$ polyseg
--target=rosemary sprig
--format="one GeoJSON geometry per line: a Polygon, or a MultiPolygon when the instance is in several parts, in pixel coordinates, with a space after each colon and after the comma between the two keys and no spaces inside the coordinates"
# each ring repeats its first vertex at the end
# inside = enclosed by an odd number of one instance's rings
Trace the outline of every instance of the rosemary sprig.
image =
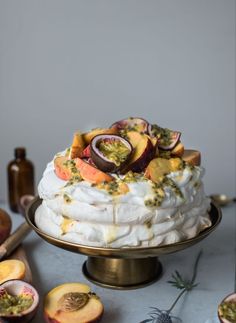
{"type": "Polygon", "coordinates": [[[140,322],[141,323],[172,323],[172,318],[174,318],[180,321],[181,321],[178,317],[174,317],[171,313],[171,312],[177,303],[178,301],[184,293],[190,291],[198,285],[198,283],[195,283],[197,272],[199,261],[202,254],[202,249],[198,254],[194,264],[193,273],[191,279],[184,279],[178,271],[176,269],[174,274],[172,274],[172,280],[168,281],[172,286],[176,288],[181,290],[181,291],[173,303],[168,310],[160,310],[159,308],[155,307],[149,307],[153,310],[149,314],[150,318],[140,322]]]}

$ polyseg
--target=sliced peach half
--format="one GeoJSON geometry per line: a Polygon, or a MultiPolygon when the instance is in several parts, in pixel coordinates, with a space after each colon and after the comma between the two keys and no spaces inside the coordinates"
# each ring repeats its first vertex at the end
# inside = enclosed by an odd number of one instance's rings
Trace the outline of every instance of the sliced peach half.
{"type": "Polygon", "coordinates": [[[85,145],[83,137],[81,133],[78,132],[74,134],[73,140],[72,144],[70,148],[69,158],[72,159],[83,156],[82,155],[82,153],[84,149],[85,145]]]}
{"type": "Polygon", "coordinates": [[[134,131],[129,131],[131,132],[127,132],[127,137],[133,148],[133,152],[131,157],[127,165],[122,171],[122,173],[124,173],[130,170],[134,171],[135,172],[142,172],[148,164],[155,154],[155,149],[151,141],[147,135],[139,133],[140,132],[134,131]]]}
{"type": "Polygon", "coordinates": [[[26,271],[25,265],[22,261],[14,259],[9,259],[11,260],[5,260],[1,262],[0,263],[0,284],[4,283],[6,281],[13,279],[23,279],[25,275],[25,271],[26,271]]]}
{"type": "Polygon", "coordinates": [[[54,159],[54,169],[57,176],[61,179],[67,181],[71,179],[73,175],[73,169],[74,169],[74,172],[76,172],[75,166],[75,162],[71,160],[64,156],[59,156],[54,159]],[[73,167],[75,168],[71,168],[73,167]]]}
{"type": "Polygon", "coordinates": [[[182,160],[179,158],[173,158],[169,159],[161,158],[154,158],[148,165],[145,172],[145,176],[151,180],[156,183],[160,182],[160,181],[165,175],[170,173],[171,172],[176,171],[180,169],[182,165],[182,160]]]}
{"type": "Polygon", "coordinates": [[[193,166],[199,166],[201,163],[201,153],[199,151],[195,150],[185,149],[183,154],[182,159],[188,163],[193,166]]]}
{"type": "Polygon", "coordinates": [[[109,182],[109,181],[113,180],[113,177],[101,171],[95,167],[91,165],[82,159],[78,158],[76,158],[72,160],[67,159],[65,156],[59,156],[54,159],[54,166],[56,175],[61,179],[64,180],[68,181],[68,180],[72,179],[72,177],[77,175],[82,177],[82,179],[87,181],[91,183],[99,183],[105,181],[109,182]]]}
{"type": "Polygon", "coordinates": [[[173,148],[170,152],[172,156],[181,157],[183,156],[184,152],[184,145],[180,142],[174,147],[176,148],[173,148]]]}
{"type": "Polygon", "coordinates": [[[111,176],[93,166],[79,158],[76,158],[75,161],[76,167],[79,171],[81,176],[83,179],[88,181],[88,182],[97,184],[101,182],[109,182],[113,180],[114,178],[111,176]]]}
{"type": "Polygon", "coordinates": [[[91,144],[87,145],[84,149],[82,153],[82,158],[87,158],[91,157],[91,150],[90,145],[91,144]]]}
{"type": "Polygon", "coordinates": [[[51,323],[83,323],[98,322],[102,316],[104,309],[103,305],[99,297],[93,293],[91,291],[89,286],[84,284],[78,283],[68,283],[57,286],[53,289],[45,296],[44,303],[44,315],[46,322],[51,323]]]}

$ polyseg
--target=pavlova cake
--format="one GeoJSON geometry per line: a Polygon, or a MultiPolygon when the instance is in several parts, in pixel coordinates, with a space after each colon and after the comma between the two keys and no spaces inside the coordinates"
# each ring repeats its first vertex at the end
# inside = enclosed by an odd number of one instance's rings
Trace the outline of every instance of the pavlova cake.
{"type": "Polygon", "coordinates": [[[202,180],[204,171],[200,164],[200,153],[192,150],[185,150],[180,140],[181,133],[149,123],[141,118],[129,118],[117,122],[108,128],[97,128],[85,133],[76,132],[71,147],[55,155],[52,161],[48,164],[38,187],[39,195],[42,199],[42,203],[37,210],[35,218],[36,224],[42,231],[54,237],[83,245],[114,248],[155,246],[179,242],[193,237],[212,224],[209,217],[210,200],[205,196],[202,180]]]}

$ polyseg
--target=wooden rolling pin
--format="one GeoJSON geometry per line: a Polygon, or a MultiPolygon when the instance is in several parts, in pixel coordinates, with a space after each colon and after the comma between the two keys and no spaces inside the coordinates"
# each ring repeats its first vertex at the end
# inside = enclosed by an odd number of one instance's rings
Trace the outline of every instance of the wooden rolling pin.
{"type": "Polygon", "coordinates": [[[17,248],[24,238],[28,235],[31,230],[30,226],[26,223],[28,222],[24,222],[0,245],[0,260],[7,257],[8,256],[17,248]]]}

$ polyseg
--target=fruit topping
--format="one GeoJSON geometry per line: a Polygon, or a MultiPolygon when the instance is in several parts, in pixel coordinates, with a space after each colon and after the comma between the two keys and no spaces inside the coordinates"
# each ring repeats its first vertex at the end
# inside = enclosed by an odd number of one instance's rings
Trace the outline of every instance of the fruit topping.
{"type": "Polygon", "coordinates": [[[24,322],[24,323],[28,322],[32,319],[36,312],[39,302],[39,297],[37,292],[34,287],[27,283],[21,280],[10,280],[0,285],[0,317],[3,318],[4,322],[24,322]]]}
{"type": "Polygon", "coordinates": [[[201,163],[201,153],[199,151],[195,150],[191,150],[187,149],[188,150],[185,150],[183,155],[182,158],[183,160],[193,166],[199,166],[201,163]]]}
{"type": "Polygon", "coordinates": [[[225,298],[224,299],[220,304],[218,307],[218,315],[220,322],[225,323],[235,323],[236,321],[236,293],[232,293],[225,298]]]}
{"type": "Polygon", "coordinates": [[[59,156],[54,159],[54,167],[56,175],[61,179],[67,181],[77,178],[78,180],[76,181],[82,180],[79,172],[76,166],[75,159],[73,160],[71,160],[64,156],[59,156]]]}
{"type": "Polygon", "coordinates": [[[164,150],[171,150],[176,146],[180,139],[181,133],[176,131],[172,131],[172,130],[166,128],[162,128],[155,124],[151,125],[149,125],[148,130],[150,136],[153,137],[157,137],[158,139],[158,147],[164,150]]]}
{"type": "Polygon", "coordinates": [[[99,135],[95,136],[91,142],[91,156],[96,166],[101,170],[107,172],[116,172],[120,170],[129,159],[132,153],[132,147],[130,143],[125,139],[120,136],[116,135],[99,135]]]}
{"type": "Polygon", "coordinates": [[[176,148],[174,148],[170,151],[171,155],[171,156],[182,157],[184,153],[184,147],[182,143],[180,142],[174,147],[176,148]]]}
{"type": "Polygon", "coordinates": [[[130,159],[128,163],[124,169],[122,169],[122,173],[126,173],[128,171],[138,172],[142,172],[148,164],[150,161],[155,155],[155,151],[156,151],[151,141],[147,135],[134,131],[129,131],[131,132],[127,132],[127,137],[132,146],[134,150],[130,159]]]}
{"type": "Polygon", "coordinates": [[[85,142],[86,145],[90,144],[91,140],[96,136],[102,134],[118,134],[118,130],[115,128],[96,128],[88,132],[83,134],[83,138],[85,142]]]}
{"type": "Polygon", "coordinates": [[[10,234],[11,229],[12,225],[12,222],[10,217],[4,210],[0,209],[0,245],[10,234]]]}
{"type": "Polygon", "coordinates": [[[76,158],[72,160],[68,159],[64,156],[59,156],[54,159],[54,167],[56,175],[62,180],[69,181],[68,186],[86,179],[89,183],[98,183],[104,181],[110,182],[109,181],[113,180],[113,177],[103,172],[95,167],[91,165],[87,162],[79,158],[76,158]]]}
{"type": "Polygon", "coordinates": [[[168,159],[162,158],[154,158],[148,165],[145,172],[145,176],[151,180],[155,183],[160,183],[158,182],[162,181],[163,177],[171,172],[177,171],[183,168],[183,163],[181,159],[179,158],[172,158],[168,159]]]}
{"type": "Polygon", "coordinates": [[[113,177],[108,174],[105,173],[93,166],[79,158],[77,158],[76,160],[75,158],[76,167],[79,171],[81,176],[83,179],[88,181],[88,182],[97,184],[101,182],[109,182],[113,180],[113,177]]]}
{"type": "Polygon", "coordinates": [[[70,148],[69,158],[72,159],[79,157],[83,156],[82,155],[83,150],[85,145],[84,142],[82,135],[78,132],[74,134],[73,140],[72,144],[70,148]]]}
{"type": "Polygon", "coordinates": [[[67,284],[60,285],[51,290],[46,296],[44,302],[44,315],[47,323],[63,323],[94,322],[98,322],[102,316],[104,309],[103,305],[100,299],[96,294],[92,293],[88,285],[77,283],[65,283],[67,284]]]}
{"type": "Polygon", "coordinates": [[[10,259],[12,260],[5,260],[1,262],[0,263],[0,284],[1,284],[8,280],[15,279],[23,279],[25,275],[25,271],[26,271],[25,265],[22,261],[14,259],[10,259]]]}
{"type": "Polygon", "coordinates": [[[87,145],[85,149],[83,150],[82,154],[82,158],[87,158],[91,157],[91,154],[90,145],[91,144],[87,145]]]}
{"type": "Polygon", "coordinates": [[[130,117],[131,118],[124,119],[114,123],[115,124],[112,124],[111,128],[114,128],[118,130],[121,134],[125,135],[126,132],[131,131],[137,131],[141,133],[146,133],[148,129],[148,122],[144,119],[140,118],[136,118],[130,117]]]}

